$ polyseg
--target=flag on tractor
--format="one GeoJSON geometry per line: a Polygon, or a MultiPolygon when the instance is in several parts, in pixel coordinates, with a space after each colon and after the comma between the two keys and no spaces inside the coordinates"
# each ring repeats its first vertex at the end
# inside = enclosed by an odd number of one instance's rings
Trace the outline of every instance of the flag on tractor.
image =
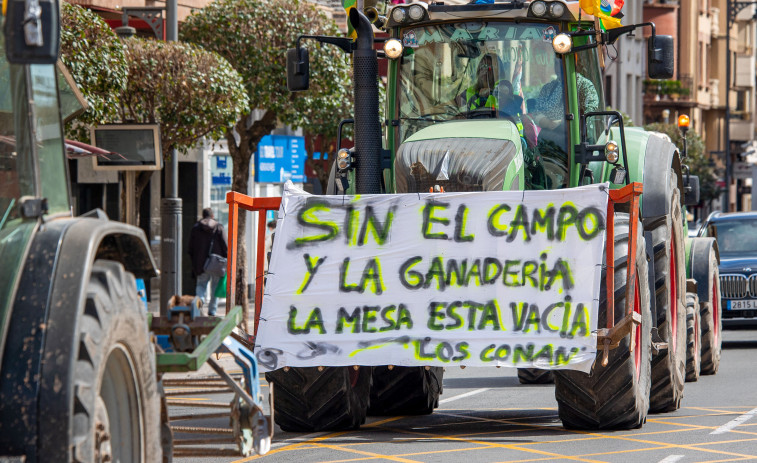
{"type": "Polygon", "coordinates": [[[347,36],[353,39],[357,39],[357,35],[349,19],[350,10],[357,7],[357,0],[342,0],[342,5],[345,11],[347,18],[348,18],[347,23],[348,30],[347,32],[347,36]]]}
{"type": "Polygon", "coordinates": [[[624,0],[580,0],[579,4],[582,10],[586,13],[598,18],[603,29],[611,29],[621,26],[621,19],[622,15],[621,11],[624,4],[624,0]]]}

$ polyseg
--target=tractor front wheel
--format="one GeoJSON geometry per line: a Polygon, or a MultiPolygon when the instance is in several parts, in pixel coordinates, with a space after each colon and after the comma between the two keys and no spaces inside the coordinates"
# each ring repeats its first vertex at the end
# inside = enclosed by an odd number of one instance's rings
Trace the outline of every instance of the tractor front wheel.
{"type": "MultiPolygon", "coordinates": [[[[154,363],[155,354],[150,342],[143,304],[139,301],[134,276],[126,271],[119,262],[99,260],[94,263],[87,289],[86,302],[78,314],[78,350],[71,388],[74,415],[70,435],[74,461],[87,462],[114,461],[138,461],[161,462],[160,441],[160,405],[154,363]]],[[[49,461],[55,461],[60,456],[49,456],[49,461]]]]}
{"type": "Polygon", "coordinates": [[[274,389],[276,403],[275,420],[282,430],[292,432],[309,432],[331,430],[355,429],[365,422],[371,382],[371,367],[360,367],[356,370],[352,367],[293,367],[280,369],[266,373],[266,379],[274,389]]]}
{"type": "Polygon", "coordinates": [[[395,367],[391,369],[387,366],[373,367],[373,383],[371,389],[369,415],[416,415],[431,414],[438,405],[440,395],[442,391],[443,367],[395,367]]]}
{"type": "Polygon", "coordinates": [[[675,172],[671,172],[666,196],[670,201],[670,214],[645,220],[645,229],[651,231],[654,255],[654,270],[655,280],[654,295],[656,299],[657,331],[661,341],[667,344],[654,353],[652,363],[652,389],[650,399],[650,412],[667,412],[677,410],[682,399],[686,373],[686,349],[685,278],[683,223],[679,192],[675,172]]]}
{"type": "Polygon", "coordinates": [[[518,368],[517,373],[520,384],[550,384],[554,383],[553,375],[551,370],[540,369],[536,368],[518,368]]]}
{"type": "Polygon", "coordinates": [[[715,251],[710,249],[709,277],[708,288],[711,288],[710,302],[700,302],[700,310],[702,331],[701,336],[701,375],[712,375],[717,373],[721,355],[722,340],[721,336],[722,324],[720,308],[719,274],[717,258],[715,256],[715,251]]]}
{"type": "Polygon", "coordinates": [[[696,293],[686,293],[686,317],[687,339],[687,346],[686,351],[687,355],[686,366],[686,382],[692,382],[697,381],[700,375],[701,359],[701,325],[700,306],[698,297],[696,293]]]}
{"type": "MultiPolygon", "coordinates": [[[[568,370],[557,370],[553,372],[555,383],[555,394],[558,404],[559,415],[565,427],[571,429],[629,429],[639,427],[645,422],[649,405],[651,350],[651,329],[650,294],[648,286],[648,271],[641,223],[636,223],[636,278],[633,290],[634,298],[634,311],[641,315],[641,324],[634,328],[634,343],[631,342],[631,333],[622,339],[618,347],[610,351],[607,366],[602,366],[602,351],[598,352],[591,374],[568,370]]],[[[622,213],[615,213],[614,270],[614,316],[617,323],[625,314],[627,270],[629,251],[629,215],[622,213]]],[[[605,281],[605,270],[602,270],[598,326],[606,326],[607,291],[605,281]]]]}

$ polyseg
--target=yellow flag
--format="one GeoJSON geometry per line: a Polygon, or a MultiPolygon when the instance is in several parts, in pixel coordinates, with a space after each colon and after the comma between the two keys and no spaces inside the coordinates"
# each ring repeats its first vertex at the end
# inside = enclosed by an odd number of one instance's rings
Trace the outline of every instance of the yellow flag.
{"type": "Polygon", "coordinates": [[[610,29],[620,27],[621,23],[620,19],[611,16],[602,11],[601,4],[601,0],[580,0],[579,3],[582,10],[588,14],[594,16],[600,20],[604,29],[610,29]]]}
{"type": "Polygon", "coordinates": [[[357,7],[357,0],[342,0],[342,5],[346,13],[347,17],[347,23],[348,29],[347,36],[356,39],[357,37],[357,33],[353,28],[351,23],[349,19],[350,10],[357,7]]]}

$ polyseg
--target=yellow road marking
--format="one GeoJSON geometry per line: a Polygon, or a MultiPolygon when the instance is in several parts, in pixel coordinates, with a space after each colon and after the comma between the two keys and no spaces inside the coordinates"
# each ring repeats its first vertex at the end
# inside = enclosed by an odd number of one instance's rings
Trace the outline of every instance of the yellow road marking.
{"type": "Polygon", "coordinates": [[[416,460],[412,460],[373,452],[362,451],[355,449],[351,449],[336,445],[323,444],[319,443],[316,446],[324,448],[362,455],[369,456],[375,458],[380,458],[388,460],[393,461],[404,463],[420,463],[416,460]]]}
{"type": "MultiPolygon", "coordinates": [[[[291,444],[285,446],[277,449],[270,450],[265,456],[269,456],[281,452],[294,450],[299,448],[307,444],[312,445],[316,442],[340,436],[351,432],[353,431],[341,431],[314,438],[301,443],[291,444]]],[[[258,459],[264,457],[260,455],[255,455],[240,460],[236,460],[231,463],[241,463],[250,461],[258,459]]]]}
{"type": "MultiPolygon", "coordinates": [[[[709,461],[705,463],[756,460],[757,456],[707,448],[709,446],[757,441],[757,438],[737,439],[726,441],[704,442],[688,445],[660,442],[644,439],[638,439],[639,436],[657,435],[700,430],[711,430],[717,427],[667,421],[675,419],[730,415],[740,414],[733,409],[747,409],[743,407],[721,407],[732,409],[727,411],[713,408],[687,407],[686,409],[712,412],[704,415],[689,415],[666,418],[660,417],[649,419],[648,422],[680,427],[680,429],[642,433],[636,433],[630,436],[607,435],[589,431],[567,431],[584,437],[577,439],[572,439],[502,444],[470,439],[465,436],[495,435],[521,431],[525,428],[532,429],[566,431],[562,426],[525,423],[521,420],[550,418],[544,415],[512,418],[508,419],[496,419],[450,413],[455,410],[439,410],[440,414],[461,418],[467,418],[471,421],[430,425],[431,428],[469,423],[491,422],[520,427],[519,429],[497,430],[448,436],[442,436],[429,432],[421,432],[381,426],[387,423],[405,418],[405,416],[392,417],[364,425],[363,428],[380,427],[388,431],[423,438],[473,444],[478,447],[389,455],[355,449],[350,447],[361,445],[386,443],[388,441],[348,443],[336,445],[323,442],[351,432],[347,431],[333,433],[272,450],[268,455],[286,451],[322,448],[336,450],[360,455],[364,458],[333,460],[326,463],[344,463],[354,461],[384,459],[403,462],[416,462],[405,458],[420,455],[470,451],[495,448],[504,448],[542,456],[542,458],[512,460],[523,463],[527,462],[548,461],[558,458],[575,461],[594,462],[590,457],[671,449],[693,450],[699,452],[735,457],[709,461]],[[651,447],[570,456],[527,447],[537,445],[596,440],[611,439],[650,445],[651,447]]],[[[504,411],[523,410],[518,407],[485,411],[504,411]]],[[[261,457],[255,456],[233,462],[238,463],[250,461],[261,457]]],[[[733,430],[736,434],[757,435],[757,433],[733,430]]],[[[553,408],[541,408],[545,410],[556,410],[553,408]]],[[[754,422],[747,426],[757,426],[754,422]]],[[[475,410],[465,410],[469,413],[475,410]]]]}
{"type": "Polygon", "coordinates": [[[555,457],[569,460],[586,462],[591,463],[603,463],[596,460],[589,460],[574,456],[571,456],[533,449],[521,448],[519,444],[502,444],[447,436],[441,436],[431,433],[427,433],[414,431],[410,431],[393,428],[383,428],[385,429],[394,432],[405,434],[427,436],[433,437],[437,439],[458,442],[467,442],[467,443],[500,448],[504,448],[542,455],[551,457],[555,457]]]}
{"type": "MultiPolygon", "coordinates": [[[[355,431],[341,431],[321,436],[301,442],[287,445],[280,448],[269,451],[265,456],[266,456],[285,451],[289,451],[306,448],[311,448],[319,442],[350,433],[355,431]]],[[[378,426],[382,424],[405,418],[404,416],[397,416],[388,418],[371,423],[362,426],[362,428],[368,428],[378,426]]],[[[260,455],[256,455],[240,460],[236,460],[231,463],[241,463],[251,461],[262,457],[260,455]]]]}
{"type": "MultiPolygon", "coordinates": [[[[661,448],[674,448],[696,450],[701,452],[718,453],[725,455],[729,455],[744,458],[753,458],[757,459],[756,455],[748,455],[731,452],[722,451],[699,448],[693,445],[689,445],[671,444],[622,436],[605,435],[587,431],[569,431],[574,433],[591,436],[602,437],[609,439],[613,439],[646,444],[657,446],[664,446],[661,448]]],[[[553,426],[531,425],[526,425],[522,423],[516,423],[537,429],[559,429],[553,426]]],[[[480,418],[484,421],[496,422],[508,424],[513,424],[511,420],[501,420],[485,418],[480,418]]],[[[625,452],[623,451],[608,452],[601,455],[610,455],[625,452]]],[[[463,415],[455,415],[447,414],[453,416],[474,419],[474,417],[463,415]]],[[[716,442],[701,443],[704,445],[716,444],[716,442]]],[[[528,443],[516,444],[513,446],[527,445],[531,445],[528,443]]],[[[520,450],[526,450],[524,449],[515,447],[520,450]]]]}

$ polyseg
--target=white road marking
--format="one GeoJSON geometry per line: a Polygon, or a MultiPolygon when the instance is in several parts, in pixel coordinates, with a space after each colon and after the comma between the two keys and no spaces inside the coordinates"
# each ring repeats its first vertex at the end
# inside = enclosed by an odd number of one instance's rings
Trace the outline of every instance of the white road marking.
{"type": "Polygon", "coordinates": [[[673,463],[677,462],[685,457],[685,455],[671,455],[659,461],[658,463],[673,463]]]}
{"type": "Polygon", "coordinates": [[[734,428],[748,420],[757,415],[757,407],[729,422],[710,433],[712,435],[722,434],[728,432],[734,428]]]}
{"type": "Polygon", "coordinates": [[[489,390],[489,388],[483,388],[477,389],[472,391],[447,398],[439,401],[439,405],[447,403],[460,399],[481,393],[489,390]]]}

